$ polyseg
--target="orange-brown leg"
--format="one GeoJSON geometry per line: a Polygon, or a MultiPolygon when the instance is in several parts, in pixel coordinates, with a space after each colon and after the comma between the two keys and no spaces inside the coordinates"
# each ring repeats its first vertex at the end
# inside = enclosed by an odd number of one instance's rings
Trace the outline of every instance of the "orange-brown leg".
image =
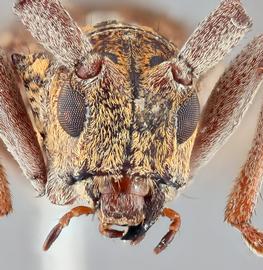
{"type": "Polygon", "coordinates": [[[263,178],[263,106],[260,115],[256,134],[247,160],[242,169],[238,178],[237,179],[227,204],[225,214],[225,220],[239,230],[240,230],[245,240],[251,249],[259,255],[263,256],[263,233],[255,228],[251,224],[251,219],[259,194],[263,178]]]}
{"type": "Polygon", "coordinates": [[[5,173],[4,172],[3,166],[0,164],[0,216],[6,215],[12,211],[11,195],[9,189],[8,184],[5,173]]]}
{"type": "Polygon", "coordinates": [[[155,247],[154,251],[157,255],[158,254],[164,250],[172,241],[173,240],[175,235],[178,231],[180,227],[181,223],[180,215],[176,212],[173,210],[168,208],[164,208],[163,213],[162,211],[162,216],[168,217],[172,222],[169,227],[169,231],[168,232],[161,240],[159,244],[155,247]]]}
{"type": "MultiPolygon", "coordinates": [[[[195,171],[209,161],[212,157],[222,146],[236,129],[245,113],[263,80],[263,34],[253,40],[236,58],[222,76],[213,90],[203,111],[191,158],[191,174],[194,175],[195,171]]],[[[225,220],[232,225],[239,229],[247,242],[252,249],[259,254],[263,254],[263,234],[250,225],[251,216],[252,216],[260,189],[263,172],[263,113],[261,112],[257,133],[247,161],[244,166],[238,178],[228,201],[225,214],[225,220]]]]}
{"type": "Polygon", "coordinates": [[[99,229],[100,233],[105,236],[109,238],[121,238],[123,236],[124,232],[125,231],[120,231],[112,229],[110,229],[110,225],[105,225],[101,223],[100,222],[99,229]]]}
{"type": "Polygon", "coordinates": [[[48,250],[53,243],[57,238],[61,232],[63,228],[67,226],[72,218],[75,217],[77,217],[81,215],[87,215],[94,214],[95,212],[95,210],[88,207],[83,206],[79,206],[74,208],[63,216],[59,221],[59,223],[52,229],[47,238],[43,246],[44,251],[48,250]]]}

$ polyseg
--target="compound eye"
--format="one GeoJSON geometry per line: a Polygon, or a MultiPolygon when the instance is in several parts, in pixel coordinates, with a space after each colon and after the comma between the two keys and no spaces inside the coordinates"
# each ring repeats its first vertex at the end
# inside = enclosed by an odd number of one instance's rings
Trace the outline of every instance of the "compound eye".
{"type": "Polygon", "coordinates": [[[65,86],[61,91],[58,98],[58,119],[61,126],[66,133],[73,137],[78,137],[81,133],[84,127],[84,124],[86,120],[88,107],[87,109],[85,102],[85,97],[80,93],[69,86],[65,86]]]}
{"type": "Polygon", "coordinates": [[[188,140],[196,129],[200,116],[200,106],[198,98],[196,94],[193,94],[192,96],[183,103],[177,112],[176,122],[177,126],[177,140],[178,144],[181,144],[188,140]]]}

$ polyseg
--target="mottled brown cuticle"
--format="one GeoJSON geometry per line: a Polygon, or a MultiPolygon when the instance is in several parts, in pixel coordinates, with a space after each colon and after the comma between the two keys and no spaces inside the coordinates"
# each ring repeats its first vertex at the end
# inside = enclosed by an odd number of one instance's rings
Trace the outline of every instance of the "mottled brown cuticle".
{"type": "Polygon", "coordinates": [[[99,60],[95,60],[92,64],[84,62],[81,62],[76,65],[75,72],[77,76],[81,79],[85,80],[90,79],[98,75],[102,69],[103,61],[102,59],[97,59],[99,60]]]}
{"type": "Polygon", "coordinates": [[[172,65],[171,69],[172,71],[173,77],[176,82],[185,86],[189,86],[192,85],[192,74],[186,73],[187,74],[182,74],[182,70],[177,66],[176,65],[172,65]]]}
{"type": "Polygon", "coordinates": [[[259,63],[258,68],[258,72],[261,74],[263,74],[263,60],[259,63]]]}
{"type": "MultiPolygon", "coordinates": [[[[51,203],[61,205],[72,204],[76,201],[85,201],[86,206],[75,207],[61,218],[58,225],[52,230],[44,245],[44,250],[48,249],[72,218],[97,213],[100,221],[99,230],[105,236],[127,240],[132,244],[139,243],[161,215],[171,220],[169,230],[154,250],[158,254],[170,244],[180,227],[181,221],[178,213],[165,207],[166,203],[176,197],[177,193],[189,183],[196,169],[210,159],[235,130],[252,100],[263,78],[263,35],[257,37],[240,53],[218,81],[201,115],[196,88],[201,76],[214,66],[237,44],[253,24],[239,0],[222,0],[217,8],[202,21],[179,52],[176,44],[181,44],[184,35],[178,26],[153,13],[126,8],[123,14],[140,25],[158,26],[158,32],[165,34],[167,39],[150,28],[113,21],[106,21],[93,26],[79,27],[62,5],[60,0],[17,0],[14,10],[31,34],[52,56],[46,53],[12,54],[10,64],[6,57],[22,45],[26,47],[32,40],[25,36],[23,31],[18,30],[13,42],[6,46],[7,53],[0,52],[0,136],[36,190],[42,195],[46,194],[51,203]],[[113,225],[125,226],[128,230],[120,231],[112,229],[113,225]],[[29,106],[25,105],[20,90],[25,93],[29,106]],[[139,22],[144,15],[146,24],[139,22]],[[24,88],[19,89],[21,78],[24,88]],[[181,35],[174,38],[175,31],[181,35]]],[[[257,130],[249,156],[236,180],[234,188],[229,198],[225,213],[225,220],[239,230],[250,247],[259,254],[263,254],[263,233],[250,225],[263,177],[263,108],[259,118],[257,130]]],[[[0,164],[0,215],[6,215],[12,210],[11,197],[4,170],[0,164]]],[[[87,19],[86,9],[76,8],[75,13],[83,19],[87,19]]],[[[30,44],[34,47],[34,52],[41,47],[30,44]]]]}

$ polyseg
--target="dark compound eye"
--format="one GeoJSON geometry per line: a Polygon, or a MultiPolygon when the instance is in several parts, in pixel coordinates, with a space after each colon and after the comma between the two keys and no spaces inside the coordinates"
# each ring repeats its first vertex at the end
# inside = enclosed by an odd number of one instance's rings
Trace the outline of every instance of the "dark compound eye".
{"type": "Polygon", "coordinates": [[[71,137],[78,137],[81,133],[84,127],[84,122],[86,121],[87,109],[85,102],[85,97],[79,92],[72,89],[68,86],[67,86],[62,89],[58,98],[58,119],[60,124],[64,131],[68,133],[71,137]]]}
{"type": "Polygon", "coordinates": [[[181,144],[188,140],[191,136],[195,130],[200,117],[200,106],[198,98],[196,94],[194,94],[188,99],[183,103],[177,112],[177,119],[176,117],[177,125],[177,140],[178,144],[181,144]]]}

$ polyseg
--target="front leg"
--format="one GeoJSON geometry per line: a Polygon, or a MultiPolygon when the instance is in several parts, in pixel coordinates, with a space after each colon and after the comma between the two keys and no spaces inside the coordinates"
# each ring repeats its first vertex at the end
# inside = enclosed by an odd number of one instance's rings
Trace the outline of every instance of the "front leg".
{"type": "MultiPolygon", "coordinates": [[[[227,140],[237,127],[261,84],[263,79],[263,34],[253,40],[232,63],[230,67],[221,78],[214,89],[203,112],[199,127],[191,158],[192,176],[194,171],[204,165],[218,150],[227,140]]],[[[258,127],[254,142],[247,161],[244,166],[236,182],[227,204],[225,216],[225,220],[240,231],[252,250],[263,256],[263,233],[259,231],[250,225],[250,221],[254,210],[259,193],[263,177],[263,108],[260,117],[258,127]]]]}
{"type": "MultiPolygon", "coordinates": [[[[0,137],[3,141],[12,155],[17,161],[26,177],[30,180],[36,190],[39,194],[43,194],[45,190],[45,185],[47,178],[46,173],[46,169],[43,156],[34,130],[21,96],[18,86],[19,80],[7,58],[4,52],[0,48],[0,126],[0,137]]],[[[5,193],[5,196],[0,198],[0,208],[2,208],[5,200],[4,197],[9,195],[5,177],[0,177],[0,182],[1,192],[5,193]]]]}
{"type": "Polygon", "coordinates": [[[12,211],[11,197],[9,189],[8,184],[4,170],[3,166],[0,163],[0,216],[6,215],[12,211]]]}
{"type": "Polygon", "coordinates": [[[240,230],[245,240],[253,251],[262,256],[263,254],[263,233],[255,228],[250,224],[253,212],[254,212],[256,204],[259,194],[263,179],[263,105],[259,118],[257,130],[248,158],[243,167],[238,177],[228,200],[225,213],[225,220],[230,224],[239,230],[240,230]]]}
{"type": "Polygon", "coordinates": [[[263,78],[263,73],[259,70],[263,63],[263,34],[254,39],[232,62],[230,66],[225,72],[217,83],[212,92],[202,113],[196,138],[192,152],[191,159],[191,174],[194,175],[194,172],[207,163],[224,144],[237,128],[252,101],[256,94],[258,89],[262,82],[263,78]]]}

